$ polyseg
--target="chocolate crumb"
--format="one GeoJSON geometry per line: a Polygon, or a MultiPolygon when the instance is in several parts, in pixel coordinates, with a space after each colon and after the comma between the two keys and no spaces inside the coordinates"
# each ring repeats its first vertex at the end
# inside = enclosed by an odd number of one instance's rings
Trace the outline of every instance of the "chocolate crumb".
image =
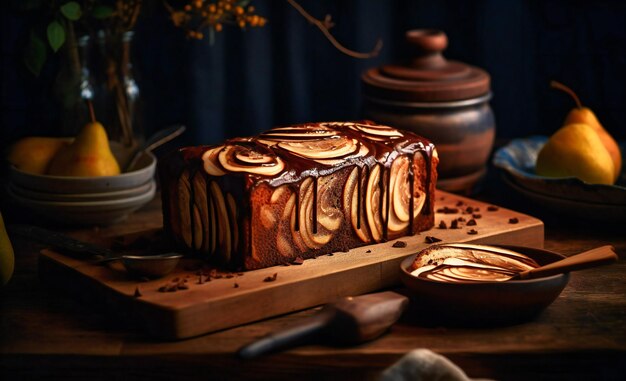
{"type": "Polygon", "coordinates": [[[183,283],[180,283],[177,285],[177,289],[184,290],[189,289],[189,286],[187,284],[183,283]]]}
{"type": "Polygon", "coordinates": [[[460,229],[459,224],[458,226],[458,222],[455,218],[455,220],[452,220],[451,223],[450,228],[453,229],[460,229]]]}
{"type": "Polygon", "coordinates": [[[497,211],[500,209],[497,206],[491,205],[489,206],[488,206],[487,210],[490,211],[497,211]]]}
{"type": "Polygon", "coordinates": [[[238,283],[234,283],[234,288],[239,288],[239,287],[238,283]]]}
{"type": "Polygon", "coordinates": [[[296,257],[292,263],[292,264],[297,265],[302,265],[304,261],[302,257],[298,256],[299,257],[296,257]]]}
{"type": "Polygon", "coordinates": [[[456,204],[457,207],[459,207],[463,205],[464,204],[462,200],[461,202],[460,199],[456,204]]]}
{"type": "Polygon", "coordinates": [[[480,211],[480,208],[478,207],[474,207],[474,212],[476,212],[480,211]]]}
{"type": "Polygon", "coordinates": [[[474,209],[472,206],[469,206],[464,210],[469,214],[473,213],[474,209]]]}
{"type": "MultiPolygon", "coordinates": [[[[330,256],[333,256],[335,254],[332,253],[330,253],[326,255],[330,256]]],[[[343,252],[347,252],[349,251],[345,251],[343,252]]]]}
{"type": "Polygon", "coordinates": [[[368,249],[366,252],[367,253],[371,253],[372,251],[368,249]]]}
{"type": "Polygon", "coordinates": [[[245,274],[243,272],[239,272],[238,271],[237,276],[242,276],[245,274]]]}
{"type": "Polygon", "coordinates": [[[212,280],[210,276],[205,276],[207,277],[203,280],[206,282],[210,282],[212,280]]]}
{"type": "Polygon", "coordinates": [[[431,265],[433,262],[432,258],[431,260],[430,258],[427,263],[429,265],[431,265]]]}
{"type": "Polygon", "coordinates": [[[219,279],[223,278],[223,275],[221,274],[214,274],[216,275],[212,276],[212,278],[219,279]]]}
{"type": "Polygon", "coordinates": [[[475,219],[471,219],[465,224],[468,226],[473,226],[477,225],[477,223],[475,219]]]}
{"type": "Polygon", "coordinates": [[[451,208],[447,206],[442,207],[444,208],[440,208],[436,210],[437,213],[450,214],[454,214],[459,212],[459,209],[457,208],[451,208]]]}
{"type": "Polygon", "coordinates": [[[464,222],[467,220],[463,217],[460,217],[456,219],[458,220],[456,221],[460,222],[464,222]]]}
{"type": "Polygon", "coordinates": [[[509,224],[515,224],[519,223],[519,219],[517,218],[510,218],[509,220],[509,224]]]}
{"type": "Polygon", "coordinates": [[[138,298],[142,296],[142,295],[138,287],[137,286],[134,292],[134,295],[132,295],[136,298],[138,298]]]}
{"type": "Polygon", "coordinates": [[[159,290],[157,291],[162,292],[166,292],[167,290],[167,285],[163,285],[157,289],[159,290]]]}
{"type": "Polygon", "coordinates": [[[173,292],[177,291],[178,287],[177,288],[177,284],[172,284],[167,286],[165,291],[168,292],[173,292]]]}
{"type": "Polygon", "coordinates": [[[432,243],[441,242],[442,240],[433,236],[426,236],[425,238],[425,242],[428,243],[432,243]]]}
{"type": "Polygon", "coordinates": [[[392,245],[392,247],[397,248],[403,248],[407,246],[407,243],[404,241],[399,241],[401,240],[397,241],[392,245]]]}
{"type": "Polygon", "coordinates": [[[225,277],[228,279],[230,279],[234,277],[234,275],[232,274],[227,274],[225,277]]]}
{"type": "Polygon", "coordinates": [[[474,235],[478,234],[478,231],[474,229],[471,229],[466,233],[470,235],[474,235]]]}
{"type": "Polygon", "coordinates": [[[441,220],[438,226],[439,229],[447,229],[447,227],[446,223],[442,220],[442,222],[441,220]]]}
{"type": "Polygon", "coordinates": [[[483,216],[481,214],[475,213],[471,216],[475,219],[479,219],[483,216]]]}
{"type": "Polygon", "coordinates": [[[173,283],[179,282],[179,278],[177,277],[171,280],[173,281],[170,282],[175,282],[173,283]]]}
{"type": "Polygon", "coordinates": [[[277,278],[277,273],[274,273],[273,276],[269,276],[264,279],[263,281],[266,282],[272,282],[276,280],[277,278]]]}

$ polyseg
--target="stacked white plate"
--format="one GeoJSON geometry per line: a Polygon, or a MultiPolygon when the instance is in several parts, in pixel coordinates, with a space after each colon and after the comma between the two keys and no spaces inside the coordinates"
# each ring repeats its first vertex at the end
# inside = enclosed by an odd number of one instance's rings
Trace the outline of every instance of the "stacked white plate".
{"type": "Polygon", "coordinates": [[[154,177],[156,166],[156,158],[150,153],[144,153],[133,171],[114,176],[92,177],[66,177],[30,174],[14,167],[10,167],[10,180],[7,186],[7,194],[26,211],[47,221],[52,221],[72,225],[105,225],[120,221],[153,199],[156,191],[156,185],[154,177]]]}

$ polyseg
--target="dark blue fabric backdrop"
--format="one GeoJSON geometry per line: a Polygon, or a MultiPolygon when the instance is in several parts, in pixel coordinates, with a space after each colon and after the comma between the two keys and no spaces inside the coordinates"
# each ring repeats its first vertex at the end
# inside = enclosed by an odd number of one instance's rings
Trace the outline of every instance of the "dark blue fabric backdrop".
{"type": "MultiPolygon", "coordinates": [[[[312,26],[284,1],[255,0],[252,4],[270,21],[265,28],[245,31],[229,28],[219,34],[213,47],[206,41],[186,40],[180,31],[173,27],[158,3],[143,15],[136,29],[134,60],[144,100],[147,133],[178,121],[190,126],[184,144],[216,143],[228,137],[253,134],[276,125],[308,121],[355,119],[360,117],[360,73],[367,68],[400,59],[403,55],[403,33],[411,28],[439,28],[447,33],[450,41],[446,56],[485,68],[492,76],[494,97],[492,103],[496,115],[498,136],[506,138],[536,134],[551,134],[573,104],[566,96],[548,87],[549,80],[555,79],[570,85],[597,114],[608,130],[623,141],[626,135],[626,1],[536,1],[508,0],[456,1],[302,0],[301,4],[318,18],[331,13],[336,24],[332,31],[339,41],[352,49],[364,51],[371,49],[378,37],[384,40],[384,47],[379,57],[367,60],[357,60],[341,54],[312,26]]],[[[26,33],[24,18],[3,11],[2,20],[2,145],[22,136],[33,134],[55,134],[58,115],[51,99],[49,82],[53,77],[54,63],[47,65],[41,79],[35,80],[21,68],[19,53],[20,36],[26,33]]]]}

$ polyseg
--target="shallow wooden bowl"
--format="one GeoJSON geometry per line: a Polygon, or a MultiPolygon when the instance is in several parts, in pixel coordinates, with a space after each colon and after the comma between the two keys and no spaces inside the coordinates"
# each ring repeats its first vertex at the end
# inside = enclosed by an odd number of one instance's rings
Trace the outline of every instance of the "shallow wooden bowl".
{"type": "MultiPolygon", "coordinates": [[[[535,317],[556,299],[568,283],[569,273],[528,280],[518,280],[503,282],[469,282],[449,283],[434,281],[416,277],[409,273],[417,253],[407,258],[401,263],[400,278],[411,293],[413,318],[428,324],[455,326],[489,326],[513,324],[529,320],[535,317]]],[[[522,253],[532,258],[541,265],[557,261],[564,258],[562,255],[541,249],[513,246],[498,245],[498,246],[522,253]]]]}

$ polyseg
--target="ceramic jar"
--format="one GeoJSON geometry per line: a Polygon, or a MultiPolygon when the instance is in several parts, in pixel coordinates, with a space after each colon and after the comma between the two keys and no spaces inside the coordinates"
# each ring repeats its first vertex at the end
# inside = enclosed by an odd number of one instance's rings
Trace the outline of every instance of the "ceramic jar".
{"type": "Polygon", "coordinates": [[[447,36],[441,30],[412,30],[405,33],[412,58],[406,62],[381,66],[365,71],[362,76],[364,103],[364,118],[414,132],[431,140],[436,146],[440,157],[438,188],[468,193],[486,172],[486,164],[492,148],[495,135],[495,119],[489,104],[491,96],[489,74],[482,69],[459,62],[446,59],[442,54],[447,46],[447,36]]]}

